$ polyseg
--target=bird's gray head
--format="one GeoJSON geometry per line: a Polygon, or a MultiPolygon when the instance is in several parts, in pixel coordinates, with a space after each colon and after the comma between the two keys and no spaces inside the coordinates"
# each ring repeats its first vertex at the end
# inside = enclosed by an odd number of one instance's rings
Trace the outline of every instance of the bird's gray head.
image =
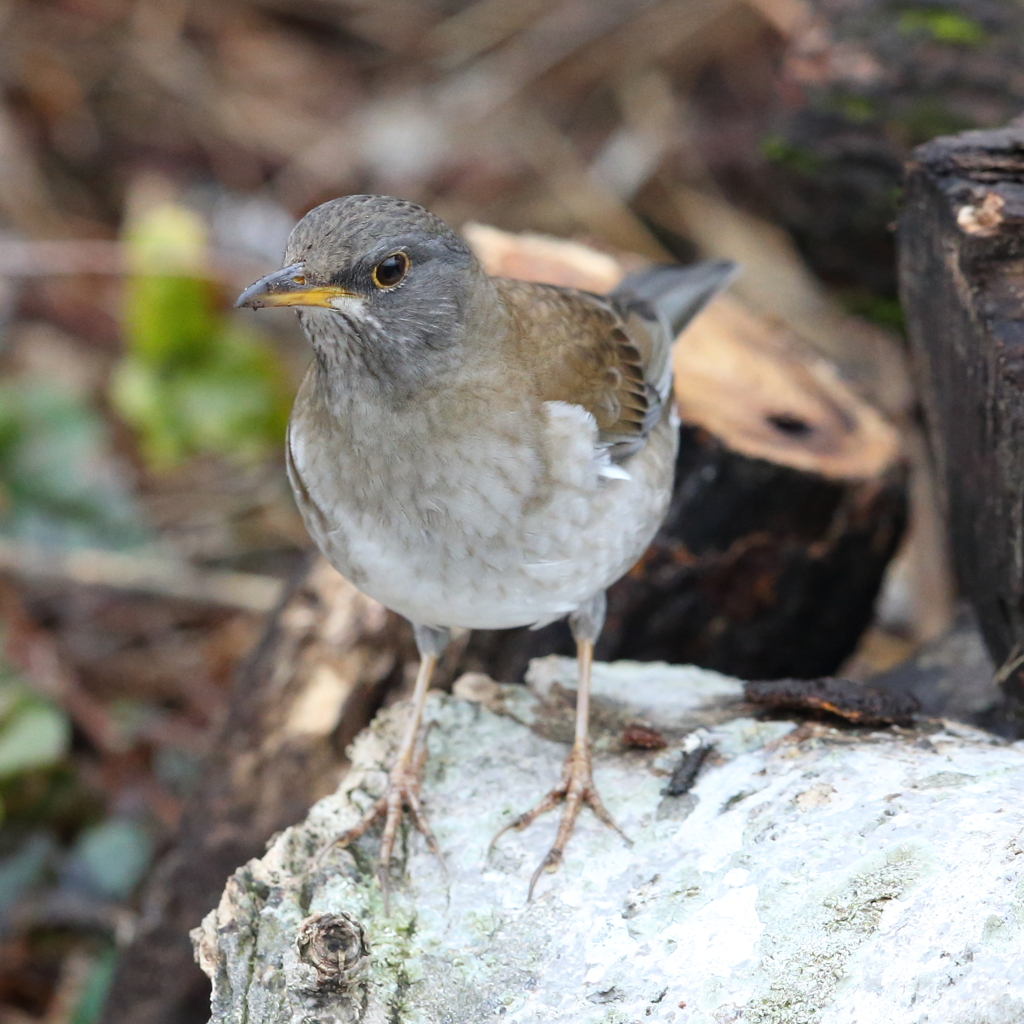
{"type": "Polygon", "coordinates": [[[356,195],[333,200],[311,210],[294,228],[286,246],[283,269],[261,279],[243,292],[235,305],[253,308],[275,305],[294,305],[322,368],[342,374],[364,371],[375,382],[390,389],[411,387],[455,364],[474,290],[486,277],[471,250],[443,221],[413,203],[386,196],[356,195]]]}

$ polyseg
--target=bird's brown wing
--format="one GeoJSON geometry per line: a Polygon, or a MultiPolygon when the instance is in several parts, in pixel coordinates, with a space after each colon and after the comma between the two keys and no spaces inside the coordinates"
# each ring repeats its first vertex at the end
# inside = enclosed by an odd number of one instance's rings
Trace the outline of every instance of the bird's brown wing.
{"type": "Polygon", "coordinates": [[[520,362],[531,367],[541,401],[559,401],[582,406],[596,418],[599,444],[609,448],[611,457],[618,462],[637,451],[659,418],[670,387],[669,354],[672,339],[657,318],[640,308],[620,308],[613,301],[573,289],[501,279],[497,283],[514,322],[513,335],[524,348],[520,362]]]}

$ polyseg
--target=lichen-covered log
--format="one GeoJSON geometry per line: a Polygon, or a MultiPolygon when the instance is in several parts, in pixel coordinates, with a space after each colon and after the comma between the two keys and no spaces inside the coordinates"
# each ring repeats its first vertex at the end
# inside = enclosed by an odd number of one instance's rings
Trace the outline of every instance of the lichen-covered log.
{"type": "Polygon", "coordinates": [[[995,131],[969,132],[919,146],[908,170],[906,196],[899,226],[901,291],[919,376],[920,389],[944,493],[955,566],[963,591],[974,606],[979,625],[1004,684],[1008,717],[1018,736],[1024,731],[1024,462],[1024,268],[1024,126],[995,131]]]}
{"type": "Polygon", "coordinates": [[[336,794],[319,802],[302,825],[284,831],[263,857],[240,867],[194,937],[199,961],[214,982],[213,1024],[442,1024],[503,1020],[525,1024],[656,1021],[678,1024],[889,1024],[897,1020],[1015,1022],[1024,1017],[1024,748],[951,723],[922,722],[917,730],[847,731],[820,724],[754,720],[737,681],[699,669],[623,663],[595,666],[596,781],[611,812],[634,842],[632,847],[584,813],[559,872],[543,879],[533,902],[525,901],[529,874],[552,840],[551,817],[487,847],[496,831],[549,787],[558,772],[571,722],[573,663],[554,658],[533,664],[530,689],[464,677],[453,697],[433,696],[424,800],[447,862],[447,875],[415,832],[408,832],[387,918],[375,876],[375,840],[367,836],[349,850],[320,851],[380,791],[401,720],[401,707],[384,713],[353,745],[353,766],[336,794]],[[663,796],[671,771],[697,738],[712,749],[688,794],[663,796]],[[663,750],[624,748],[623,733],[641,721],[669,743],[663,750]]]}
{"type": "Polygon", "coordinates": [[[261,852],[271,834],[302,818],[313,801],[333,789],[345,764],[345,746],[379,706],[387,682],[401,671],[404,659],[413,652],[406,625],[396,616],[356,591],[322,560],[312,560],[276,614],[258,650],[239,674],[223,728],[204,765],[203,782],[187,806],[174,845],[164,855],[146,886],[143,925],[121,960],[104,1015],[104,1024],[157,1024],[178,1019],[207,996],[203,978],[193,966],[187,934],[220,892],[224,879],[242,862],[261,852]]]}

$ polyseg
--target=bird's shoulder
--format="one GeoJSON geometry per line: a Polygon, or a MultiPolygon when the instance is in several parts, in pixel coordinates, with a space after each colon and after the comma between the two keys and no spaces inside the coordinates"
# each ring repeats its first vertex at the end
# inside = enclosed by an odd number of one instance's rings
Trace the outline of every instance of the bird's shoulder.
{"type": "Polygon", "coordinates": [[[619,306],[614,300],[571,288],[507,279],[494,279],[510,317],[517,361],[527,370],[541,401],[574,404],[586,409],[596,420],[601,443],[613,447],[613,457],[628,455],[639,446],[660,415],[665,397],[665,347],[670,339],[661,339],[660,323],[619,306]]]}

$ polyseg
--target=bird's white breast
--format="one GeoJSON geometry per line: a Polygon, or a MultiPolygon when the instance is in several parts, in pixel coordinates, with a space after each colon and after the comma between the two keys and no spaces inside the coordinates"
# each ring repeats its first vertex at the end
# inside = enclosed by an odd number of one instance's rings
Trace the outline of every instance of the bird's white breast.
{"type": "Polygon", "coordinates": [[[326,438],[300,415],[294,413],[289,433],[290,470],[299,505],[311,535],[334,566],[364,592],[412,620],[427,625],[502,628],[549,621],[567,613],[623,575],[642,554],[662,521],[670,494],[676,434],[664,416],[643,448],[622,467],[613,466],[596,447],[597,429],[593,417],[581,407],[555,401],[545,405],[545,421],[531,430],[521,410],[478,419],[469,430],[446,431],[427,421],[364,423],[355,432],[340,424],[336,437],[326,438]]]}

